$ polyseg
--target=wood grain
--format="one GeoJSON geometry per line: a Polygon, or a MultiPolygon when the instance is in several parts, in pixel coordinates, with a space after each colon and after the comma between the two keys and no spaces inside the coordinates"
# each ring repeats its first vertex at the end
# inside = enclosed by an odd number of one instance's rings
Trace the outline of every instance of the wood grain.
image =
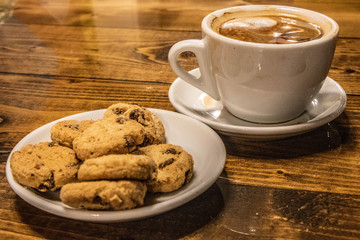
{"type": "MultiPolygon", "coordinates": [[[[359,81],[360,61],[359,1],[323,0],[319,1],[301,0],[280,0],[274,1],[252,0],[245,1],[199,0],[169,1],[157,0],[107,0],[53,1],[17,0],[13,10],[13,16],[0,26],[0,239],[360,239],[360,85],[359,81]],[[348,101],[345,111],[335,120],[309,133],[286,139],[274,141],[251,141],[220,134],[228,153],[224,170],[215,184],[199,197],[167,213],[141,220],[118,223],[90,223],[61,218],[33,207],[16,195],[7,182],[5,172],[5,167],[9,154],[13,148],[25,135],[47,123],[72,114],[104,108],[116,102],[135,102],[147,107],[176,111],[168,100],[168,89],[176,77],[168,63],[167,54],[174,43],[186,39],[201,39],[200,23],[204,16],[217,9],[244,4],[278,4],[301,7],[324,13],[337,21],[341,29],[333,62],[329,75],[345,89],[348,101]]],[[[197,68],[196,56],[188,52],[181,55],[179,61],[186,70],[197,68]]]]}

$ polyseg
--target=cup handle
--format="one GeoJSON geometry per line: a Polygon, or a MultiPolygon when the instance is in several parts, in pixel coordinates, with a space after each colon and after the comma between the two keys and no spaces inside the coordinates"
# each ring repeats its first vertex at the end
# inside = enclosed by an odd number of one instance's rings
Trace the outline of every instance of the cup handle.
{"type": "Polygon", "coordinates": [[[191,39],[178,42],[172,46],[169,52],[168,57],[170,65],[175,73],[177,75],[183,80],[206,93],[211,97],[216,100],[220,100],[220,97],[215,79],[212,73],[209,60],[205,46],[204,41],[200,40],[191,39]],[[179,54],[186,51],[189,51],[194,53],[197,59],[199,65],[200,75],[198,78],[184,70],[180,65],[178,58],[179,54]]]}

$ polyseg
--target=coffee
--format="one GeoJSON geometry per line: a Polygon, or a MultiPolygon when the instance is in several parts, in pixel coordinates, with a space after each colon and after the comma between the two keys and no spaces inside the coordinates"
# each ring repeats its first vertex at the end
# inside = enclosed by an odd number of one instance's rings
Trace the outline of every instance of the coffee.
{"type": "Polygon", "coordinates": [[[248,16],[242,12],[229,12],[231,13],[226,13],[222,16],[214,19],[212,25],[212,29],[223,36],[242,41],[258,43],[277,44],[288,44],[304,42],[314,40],[322,37],[323,33],[322,29],[316,24],[296,16],[274,14],[262,13],[254,13],[248,16]]]}
{"type": "Polygon", "coordinates": [[[180,79],[185,81],[214,99],[220,101],[223,107],[236,117],[252,122],[267,123],[274,123],[283,122],[293,119],[303,113],[312,102],[324,83],[329,71],[334,54],[339,27],[335,21],[325,15],[309,10],[287,6],[271,5],[244,5],[217,10],[207,15],[201,22],[202,39],[187,39],[173,45],[169,52],[169,63],[180,79]],[[183,52],[194,52],[199,66],[198,75],[186,71],[181,65],[178,58],[183,52]],[[230,32],[229,38],[220,35],[219,30],[230,32]],[[292,43],[290,44],[274,44],[276,43],[292,43]],[[235,40],[240,35],[239,40],[235,40]]]}

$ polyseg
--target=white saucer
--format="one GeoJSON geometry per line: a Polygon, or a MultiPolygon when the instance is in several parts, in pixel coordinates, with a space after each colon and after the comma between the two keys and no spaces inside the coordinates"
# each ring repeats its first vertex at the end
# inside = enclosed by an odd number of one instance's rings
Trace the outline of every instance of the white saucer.
{"type": "Polygon", "coordinates": [[[86,221],[99,222],[113,222],[126,221],[149,217],[155,215],[171,210],[195,198],[208,189],[216,180],[221,173],[225,164],[226,156],[226,152],[225,147],[220,137],[208,126],[194,119],[179,113],[156,109],[149,109],[158,116],[163,123],[166,134],[166,142],[172,144],[179,145],[192,155],[194,160],[194,170],[193,177],[190,182],[175,192],[160,194],[147,194],[145,198],[145,202],[143,206],[131,210],[111,211],[91,211],[83,209],[72,208],[62,203],[59,198],[59,191],[47,193],[42,193],[18,184],[13,178],[10,166],[10,158],[13,152],[28,144],[34,144],[45,141],[50,141],[50,128],[57,122],[61,120],[68,120],[72,119],[76,120],[97,119],[102,118],[105,109],[87,112],[66,117],[47,124],[35,130],[23,138],[14,148],[10,154],[6,166],[6,177],[12,189],[23,199],[30,204],[40,209],[56,215],[68,218],[86,221]]]}
{"type": "MultiPolygon", "coordinates": [[[[239,119],[232,115],[222,106],[221,102],[214,100],[200,90],[196,88],[179,78],[173,82],[169,90],[169,97],[170,101],[177,111],[199,120],[215,129],[221,134],[234,136],[247,139],[258,140],[272,140],[286,138],[308,132],[325,124],[337,118],[343,111],[346,105],[347,98],[345,92],[341,86],[332,79],[327,77],[323,86],[317,96],[303,114],[295,119],[287,122],[275,124],[266,124],[254,123],[239,119]]],[[[189,72],[198,77],[200,74],[199,69],[195,69],[189,72]]]]}

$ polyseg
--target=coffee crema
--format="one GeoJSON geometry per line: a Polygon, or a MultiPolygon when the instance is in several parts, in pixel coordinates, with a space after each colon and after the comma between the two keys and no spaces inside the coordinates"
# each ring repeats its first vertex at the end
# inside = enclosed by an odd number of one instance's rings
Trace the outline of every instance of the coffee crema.
{"type": "Polygon", "coordinates": [[[277,44],[291,44],[304,42],[314,40],[322,37],[323,33],[320,27],[314,23],[302,19],[297,17],[284,15],[257,15],[239,16],[239,13],[235,12],[236,13],[226,13],[222,16],[214,19],[212,25],[212,29],[216,32],[226,37],[242,41],[258,43],[277,44]]]}

